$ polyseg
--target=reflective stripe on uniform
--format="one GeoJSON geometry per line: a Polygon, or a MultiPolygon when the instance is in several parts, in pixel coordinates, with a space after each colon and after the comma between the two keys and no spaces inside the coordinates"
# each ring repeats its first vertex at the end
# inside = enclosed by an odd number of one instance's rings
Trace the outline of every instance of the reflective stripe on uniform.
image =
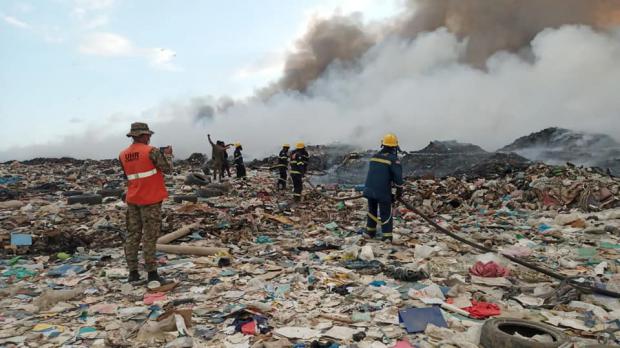
{"type": "Polygon", "coordinates": [[[370,161],[372,162],[376,162],[385,164],[390,165],[393,163],[389,160],[378,158],[371,158],[370,161]]]}
{"type": "Polygon", "coordinates": [[[392,217],[391,213],[389,217],[385,222],[382,222],[382,225],[384,225],[388,223],[389,223],[392,218],[392,217]]]}
{"type": "Polygon", "coordinates": [[[366,227],[366,230],[372,232],[376,231],[378,229],[370,227],[366,227]]]}
{"type": "Polygon", "coordinates": [[[292,170],[291,169],[290,174],[300,174],[302,173],[298,171],[294,171],[292,170]]]}
{"type": "Polygon", "coordinates": [[[380,223],[379,219],[375,216],[369,212],[367,213],[368,217],[369,217],[374,221],[377,223],[380,223]]]}
{"type": "Polygon", "coordinates": [[[293,193],[294,196],[301,196],[301,194],[297,193],[293,193]]]}
{"type": "Polygon", "coordinates": [[[127,175],[127,179],[130,180],[134,180],[138,179],[145,178],[155,175],[157,173],[157,169],[152,169],[152,170],[145,172],[138,173],[127,175]]]}

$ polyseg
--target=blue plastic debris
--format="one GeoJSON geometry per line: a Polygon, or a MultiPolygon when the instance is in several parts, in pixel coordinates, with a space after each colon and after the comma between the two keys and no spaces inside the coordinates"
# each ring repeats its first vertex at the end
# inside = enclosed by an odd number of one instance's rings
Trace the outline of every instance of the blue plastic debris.
{"type": "Polygon", "coordinates": [[[548,230],[552,229],[552,227],[546,224],[543,223],[538,226],[538,231],[542,233],[546,232],[548,230]]]}
{"type": "Polygon", "coordinates": [[[32,235],[28,234],[16,233],[11,233],[11,245],[16,246],[28,246],[32,245],[32,235]]]}
{"type": "Polygon", "coordinates": [[[417,333],[424,332],[428,324],[432,324],[439,327],[447,327],[447,324],[444,319],[440,309],[437,307],[428,307],[426,308],[408,308],[399,311],[399,322],[403,323],[407,332],[410,333],[417,333]]]}
{"type": "Polygon", "coordinates": [[[77,265],[61,265],[49,271],[48,271],[47,275],[53,277],[61,277],[66,275],[71,272],[78,274],[79,273],[85,272],[85,270],[83,266],[77,265]]]}

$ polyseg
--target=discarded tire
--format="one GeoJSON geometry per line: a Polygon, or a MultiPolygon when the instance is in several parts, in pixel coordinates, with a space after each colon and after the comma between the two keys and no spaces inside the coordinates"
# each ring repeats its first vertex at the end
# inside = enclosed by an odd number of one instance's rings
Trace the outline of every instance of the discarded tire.
{"type": "Polygon", "coordinates": [[[194,195],[178,195],[173,197],[173,201],[177,203],[181,203],[184,201],[193,202],[193,203],[197,202],[197,199],[198,197],[194,195]]]}
{"type": "Polygon", "coordinates": [[[567,342],[567,337],[560,331],[548,325],[535,322],[517,319],[501,318],[487,320],[482,328],[480,342],[481,346],[485,348],[556,348],[567,342]],[[527,338],[537,335],[545,335],[549,335],[553,338],[553,342],[549,343],[541,343],[527,338]],[[518,334],[523,337],[516,336],[518,334]]]}
{"type": "Polygon", "coordinates": [[[209,178],[205,175],[198,173],[191,173],[187,175],[185,180],[185,184],[192,185],[206,185],[210,182],[209,178]]]}
{"type": "Polygon", "coordinates": [[[104,189],[100,190],[96,193],[98,194],[105,198],[106,197],[120,197],[123,195],[124,191],[124,189],[104,189]]]}
{"type": "Polygon", "coordinates": [[[222,191],[217,189],[207,188],[203,188],[205,189],[200,189],[196,190],[196,195],[199,197],[204,198],[215,197],[223,195],[225,193],[222,191]]]}
{"type": "Polygon", "coordinates": [[[65,191],[61,194],[66,197],[70,197],[74,196],[83,195],[83,192],[81,191],[65,191]]]}
{"type": "Polygon", "coordinates": [[[225,193],[230,191],[231,189],[231,185],[228,183],[212,183],[206,188],[210,189],[219,190],[224,192],[225,193]]]}
{"type": "Polygon", "coordinates": [[[101,204],[102,202],[102,197],[101,195],[93,194],[85,194],[81,195],[71,196],[67,198],[67,202],[69,205],[81,203],[79,204],[90,204],[88,205],[101,204]]]}

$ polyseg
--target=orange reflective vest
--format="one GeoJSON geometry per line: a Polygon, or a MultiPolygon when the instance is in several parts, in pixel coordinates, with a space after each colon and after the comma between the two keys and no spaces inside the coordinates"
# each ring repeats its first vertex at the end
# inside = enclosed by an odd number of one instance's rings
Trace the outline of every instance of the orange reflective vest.
{"type": "Polygon", "coordinates": [[[151,160],[149,155],[153,147],[145,144],[138,143],[134,143],[120,153],[119,158],[128,180],[127,188],[126,201],[128,204],[141,205],[146,205],[155,204],[161,202],[169,196],[165,186],[163,173],[157,169],[151,160]]]}

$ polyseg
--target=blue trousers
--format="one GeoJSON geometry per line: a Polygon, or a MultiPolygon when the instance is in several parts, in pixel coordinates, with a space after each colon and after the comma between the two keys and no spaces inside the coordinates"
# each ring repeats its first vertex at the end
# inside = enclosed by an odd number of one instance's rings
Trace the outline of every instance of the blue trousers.
{"type": "Polygon", "coordinates": [[[392,206],[391,202],[380,202],[371,198],[367,198],[368,202],[367,231],[370,236],[375,237],[377,230],[377,225],[380,224],[383,235],[383,238],[392,238],[393,222],[391,210],[392,206]]]}

